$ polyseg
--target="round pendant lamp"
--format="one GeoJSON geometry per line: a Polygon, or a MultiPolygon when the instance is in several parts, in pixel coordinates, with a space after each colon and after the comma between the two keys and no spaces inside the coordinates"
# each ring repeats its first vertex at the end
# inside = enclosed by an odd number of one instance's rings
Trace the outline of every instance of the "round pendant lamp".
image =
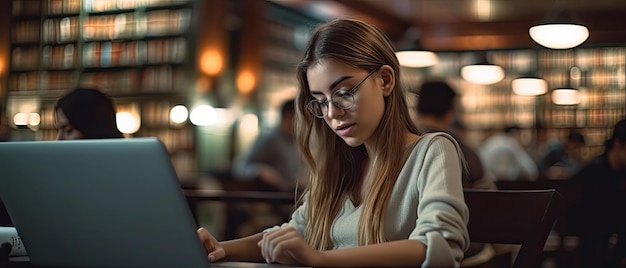
{"type": "Polygon", "coordinates": [[[397,43],[400,50],[396,52],[396,56],[398,59],[401,66],[413,68],[418,68],[429,67],[438,64],[439,60],[437,54],[434,52],[423,49],[420,42],[421,33],[417,28],[413,27],[405,31],[403,38],[397,43]]]}
{"type": "Polygon", "coordinates": [[[436,54],[432,51],[418,50],[407,50],[405,51],[401,51],[395,52],[401,66],[409,67],[414,68],[418,68],[429,67],[438,64],[438,58],[436,54]]]}
{"type": "Polygon", "coordinates": [[[541,78],[534,75],[525,75],[527,76],[518,77],[512,81],[512,90],[514,94],[522,96],[536,96],[541,95],[546,93],[548,89],[548,85],[547,81],[541,78]]]}
{"type": "Polygon", "coordinates": [[[474,64],[463,66],[461,69],[461,74],[462,78],[469,82],[484,85],[488,85],[496,83],[500,81],[504,78],[505,74],[503,68],[497,65],[490,63],[487,59],[487,51],[479,53],[479,61],[474,64]]]}
{"type": "Polygon", "coordinates": [[[552,102],[557,105],[576,105],[580,103],[581,101],[580,94],[578,90],[573,88],[563,87],[565,88],[558,88],[552,91],[551,99],[552,97],[552,102]]]}
{"type": "MultiPolygon", "coordinates": [[[[578,105],[581,101],[581,95],[579,90],[573,85],[575,81],[579,81],[581,74],[581,70],[577,67],[573,67],[565,74],[566,78],[567,84],[563,87],[558,88],[553,90],[551,96],[553,104],[560,105],[578,105]]],[[[576,83],[577,87],[580,84],[576,83]]]]}
{"type": "Polygon", "coordinates": [[[545,20],[544,22],[529,28],[529,34],[532,39],[539,44],[545,47],[553,49],[567,49],[575,47],[581,44],[589,38],[589,32],[586,26],[579,22],[575,17],[566,7],[564,1],[557,1],[545,20]]]}

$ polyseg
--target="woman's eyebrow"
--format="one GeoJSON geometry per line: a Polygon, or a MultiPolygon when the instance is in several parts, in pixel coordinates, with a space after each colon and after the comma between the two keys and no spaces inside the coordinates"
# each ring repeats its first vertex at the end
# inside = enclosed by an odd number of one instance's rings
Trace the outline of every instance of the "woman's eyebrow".
{"type": "MultiPolygon", "coordinates": [[[[330,90],[331,90],[337,86],[338,84],[347,79],[352,78],[352,76],[344,76],[340,77],[332,83],[330,85],[328,88],[330,90]]],[[[323,92],[319,91],[310,91],[311,94],[323,94],[323,92]]]]}

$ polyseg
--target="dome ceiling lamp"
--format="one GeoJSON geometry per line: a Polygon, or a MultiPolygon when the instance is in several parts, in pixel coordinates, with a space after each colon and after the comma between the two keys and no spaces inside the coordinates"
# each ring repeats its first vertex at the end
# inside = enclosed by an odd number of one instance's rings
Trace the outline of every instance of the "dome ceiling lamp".
{"type": "Polygon", "coordinates": [[[435,65],[439,63],[438,56],[434,52],[423,49],[420,43],[420,38],[421,32],[416,28],[411,26],[405,33],[402,39],[399,43],[400,50],[396,52],[396,56],[398,59],[401,66],[413,68],[420,68],[429,67],[435,65]]]}
{"type": "Polygon", "coordinates": [[[574,79],[578,80],[580,77],[580,69],[576,67],[572,67],[567,77],[567,82],[566,86],[557,88],[552,91],[551,96],[552,102],[557,105],[578,105],[581,101],[581,95],[579,90],[575,88],[572,84],[572,80],[574,79]]]}
{"type": "Polygon", "coordinates": [[[551,94],[552,102],[557,105],[576,105],[580,103],[581,101],[580,94],[578,90],[570,86],[565,86],[565,87],[554,89],[551,94]]]}
{"type": "Polygon", "coordinates": [[[484,85],[488,85],[496,83],[500,81],[504,78],[505,74],[503,68],[500,66],[490,63],[487,58],[487,51],[479,52],[479,60],[474,64],[463,66],[461,69],[461,75],[463,79],[472,83],[484,85]]]}
{"type": "Polygon", "coordinates": [[[553,49],[567,49],[575,47],[581,44],[589,38],[589,32],[586,26],[580,23],[565,6],[565,3],[561,0],[557,0],[557,1],[548,15],[546,20],[542,23],[529,28],[529,34],[532,39],[539,44],[545,47],[553,49]]]}
{"type": "Polygon", "coordinates": [[[523,76],[517,78],[512,81],[512,90],[514,94],[522,96],[536,96],[541,95],[546,93],[548,89],[548,85],[547,81],[535,75],[535,74],[530,73],[523,76]]]}

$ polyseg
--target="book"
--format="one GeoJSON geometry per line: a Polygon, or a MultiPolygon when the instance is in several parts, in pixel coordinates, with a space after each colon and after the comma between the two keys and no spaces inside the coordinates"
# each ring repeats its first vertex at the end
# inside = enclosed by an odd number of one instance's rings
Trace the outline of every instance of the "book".
{"type": "Polygon", "coordinates": [[[0,246],[4,246],[5,242],[11,245],[11,248],[7,256],[26,256],[27,254],[25,247],[22,242],[21,238],[19,236],[15,227],[0,227],[0,246]]]}

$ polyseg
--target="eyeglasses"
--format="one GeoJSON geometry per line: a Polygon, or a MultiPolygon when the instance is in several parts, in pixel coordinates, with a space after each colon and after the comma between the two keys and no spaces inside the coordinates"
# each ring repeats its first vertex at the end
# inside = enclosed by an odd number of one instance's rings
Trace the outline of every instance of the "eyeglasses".
{"type": "MultiPolygon", "coordinates": [[[[334,92],[331,97],[331,101],[335,107],[345,110],[351,109],[354,105],[354,94],[359,87],[373,74],[380,69],[381,66],[379,66],[368,73],[368,75],[355,86],[349,90],[338,90],[334,92]]],[[[309,101],[306,107],[308,111],[312,113],[315,117],[319,118],[323,118],[328,114],[329,106],[329,102],[326,98],[322,100],[314,99],[309,101]]]]}

